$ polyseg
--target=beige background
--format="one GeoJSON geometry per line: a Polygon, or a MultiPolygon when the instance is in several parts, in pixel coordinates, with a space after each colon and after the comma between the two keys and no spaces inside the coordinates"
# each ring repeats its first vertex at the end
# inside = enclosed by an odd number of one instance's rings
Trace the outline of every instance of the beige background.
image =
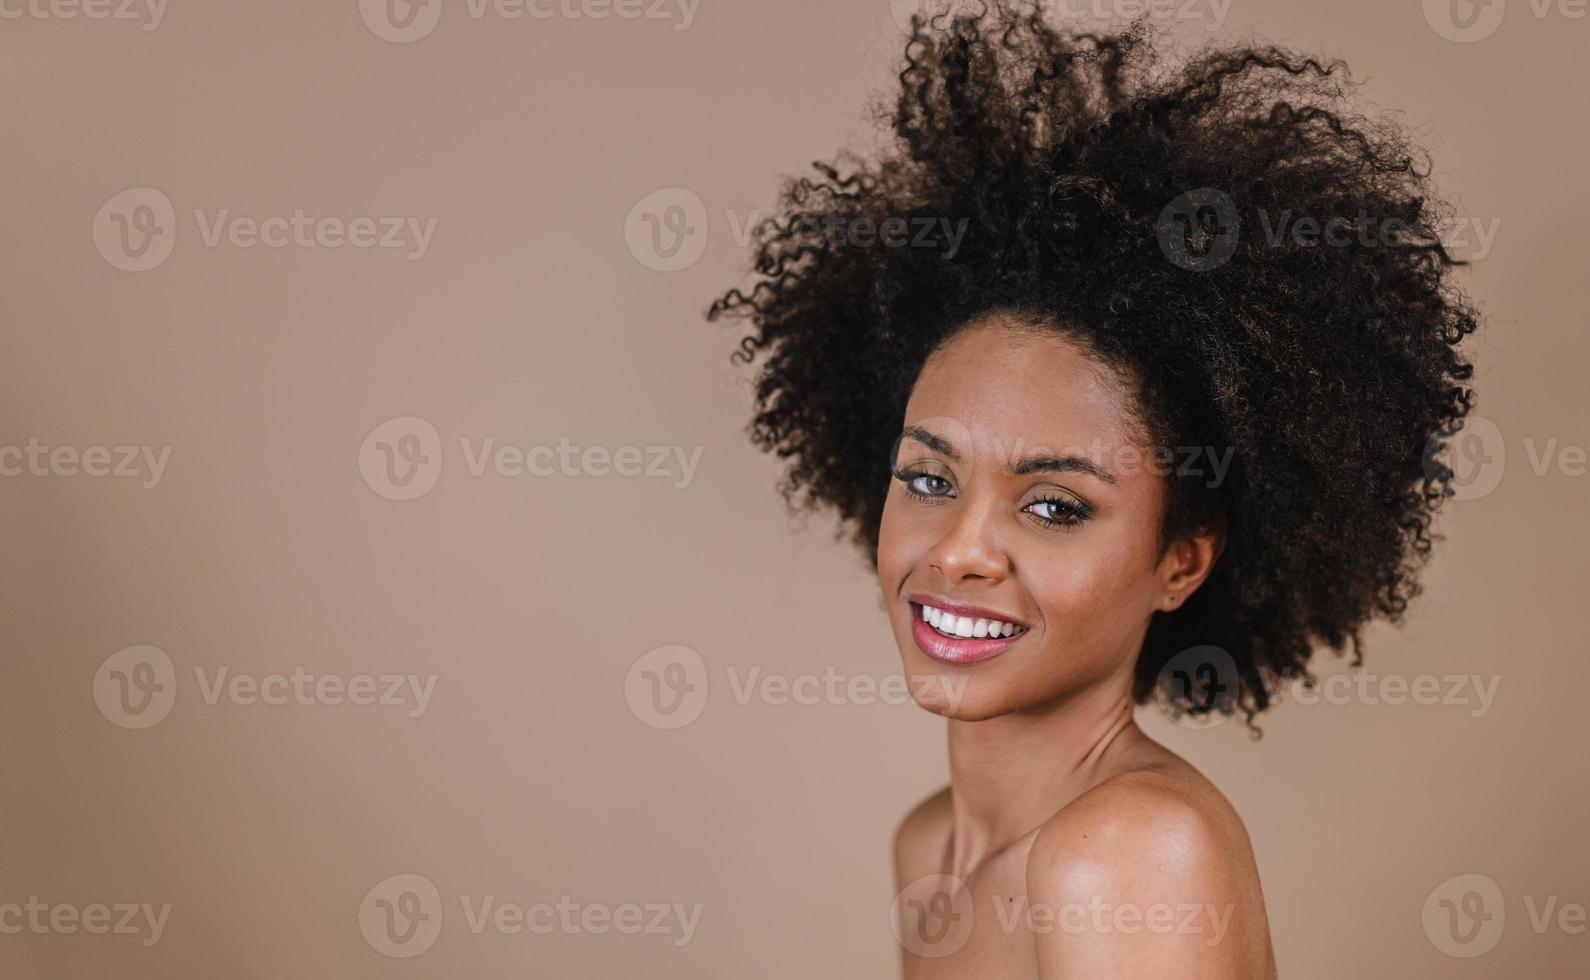
{"type": "MultiPolygon", "coordinates": [[[[735,683],[761,674],[887,678],[898,663],[868,572],[822,521],[790,519],[773,491],[777,469],[743,438],[749,393],[728,357],[733,338],[700,314],[747,266],[735,232],[772,201],[776,178],[865,135],[864,97],[889,81],[900,38],[890,7],[872,0],[702,0],[687,28],[675,3],[665,19],[472,17],[465,0],[447,0],[430,35],[402,44],[376,36],[354,0],[170,3],[160,21],[69,18],[39,2],[0,25],[0,168],[8,186],[0,248],[0,447],[171,447],[159,482],[53,468],[0,477],[0,903],[171,905],[160,941],[59,930],[0,935],[0,977],[10,978],[875,977],[895,970],[887,841],[897,817],[946,778],[941,722],[907,704],[737,702],[735,683]],[[701,903],[695,935],[472,932],[461,904],[489,895],[514,903],[701,903]],[[205,245],[203,215],[435,218],[428,250],[205,245]],[[295,667],[344,682],[362,674],[436,675],[427,707],[207,702],[200,676],[290,674],[295,667]],[[663,477],[472,474],[460,439],[514,446],[677,447],[700,466],[663,477]],[[441,935],[421,957],[388,959],[362,935],[360,905],[379,881],[422,874],[438,889],[441,935]],[[170,257],[142,273],[112,267],[119,226],[95,214],[117,194],[147,186],[172,201],[170,257]],[[417,500],[388,500],[381,488],[379,424],[422,417],[440,438],[440,478],[417,500]],[[647,725],[643,653],[677,643],[700,655],[700,716],[672,731],[647,725]],[[141,644],[169,656],[170,716],[135,731],[95,700],[141,644]],[[638,201],[669,187],[699,196],[689,267],[658,272],[629,213],[638,201]]],[[[1471,691],[1428,705],[1366,699],[1281,706],[1256,743],[1235,723],[1195,732],[1144,709],[1144,724],[1202,767],[1235,801],[1253,833],[1284,977],[1582,977],[1590,942],[1561,908],[1590,905],[1586,559],[1586,332],[1590,146],[1583,122],[1590,18],[1512,0],[1487,38],[1443,37],[1440,3],[1234,1],[1221,17],[1203,3],[1169,26],[1189,38],[1255,34],[1349,58],[1372,99],[1420,129],[1463,213],[1496,234],[1466,279],[1492,321],[1474,349],[1485,420],[1459,466],[1465,482],[1424,599],[1403,631],[1375,630],[1366,667],[1375,682],[1479,674],[1496,694],[1483,712],[1471,691]],[[1458,874],[1483,874],[1501,892],[1506,928],[1484,957],[1449,957],[1421,916],[1458,874]],[[1556,897],[1544,932],[1530,919],[1556,897]]]]}

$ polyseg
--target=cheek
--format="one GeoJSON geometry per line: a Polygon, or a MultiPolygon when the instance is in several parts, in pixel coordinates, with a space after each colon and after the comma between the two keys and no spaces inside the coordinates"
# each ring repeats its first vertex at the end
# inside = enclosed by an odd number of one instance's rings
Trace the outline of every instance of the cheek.
{"type": "Polygon", "coordinates": [[[1027,587],[1043,615],[1047,646],[1060,646],[1079,652],[1095,645],[1109,646],[1139,627],[1140,598],[1154,571],[1139,542],[1124,540],[1118,535],[1082,535],[1073,545],[1028,562],[1027,587]]]}
{"type": "Polygon", "coordinates": [[[892,491],[886,500],[880,524],[877,566],[880,585],[887,591],[898,587],[913,566],[923,547],[918,535],[913,534],[898,507],[895,495],[892,491]]]}

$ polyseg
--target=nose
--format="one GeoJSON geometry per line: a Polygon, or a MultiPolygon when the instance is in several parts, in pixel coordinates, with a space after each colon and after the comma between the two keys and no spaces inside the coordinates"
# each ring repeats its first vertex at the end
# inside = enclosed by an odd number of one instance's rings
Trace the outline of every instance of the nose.
{"type": "Polygon", "coordinates": [[[995,536],[993,516],[969,505],[950,509],[939,536],[925,556],[926,563],[941,574],[951,584],[980,580],[1000,582],[1010,574],[1010,559],[995,536]]]}

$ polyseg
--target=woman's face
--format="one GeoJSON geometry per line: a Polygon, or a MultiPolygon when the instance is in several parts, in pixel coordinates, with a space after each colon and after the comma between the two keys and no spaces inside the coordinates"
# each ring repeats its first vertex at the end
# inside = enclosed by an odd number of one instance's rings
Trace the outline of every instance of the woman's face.
{"type": "MultiPolygon", "coordinates": [[[[1197,547],[1175,546],[1160,555],[1159,530],[1165,493],[1163,457],[1157,463],[1135,425],[1130,396],[1113,375],[1059,333],[1017,328],[1001,317],[987,317],[957,333],[928,359],[910,396],[881,524],[878,563],[879,580],[912,694],[924,708],[955,718],[977,721],[1101,689],[1129,694],[1135,658],[1152,612],[1180,601],[1202,580],[1212,559],[1197,547]],[[923,620],[923,603],[949,614],[968,613],[971,638],[945,637],[923,620]],[[1007,637],[977,637],[976,620],[999,618],[1025,628],[1007,637]]],[[[967,632],[958,621],[933,615],[951,633],[967,632]]]]}

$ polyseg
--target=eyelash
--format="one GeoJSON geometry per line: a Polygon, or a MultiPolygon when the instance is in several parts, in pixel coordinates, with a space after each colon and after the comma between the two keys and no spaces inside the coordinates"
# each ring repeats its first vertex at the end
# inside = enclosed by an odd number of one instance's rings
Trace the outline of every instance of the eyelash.
{"type": "MultiPolygon", "coordinates": [[[[1081,525],[1093,515],[1093,507],[1083,501],[1048,495],[1031,502],[1028,507],[1040,504],[1048,505],[1063,515],[1059,517],[1047,517],[1032,512],[1024,508],[1023,513],[1030,513],[1044,527],[1057,530],[1081,525]]],[[[943,500],[946,495],[925,493],[912,486],[916,480],[925,477],[948,482],[944,477],[927,471],[901,468],[893,470],[892,475],[903,484],[904,491],[909,498],[929,503],[943,500]]]]}

